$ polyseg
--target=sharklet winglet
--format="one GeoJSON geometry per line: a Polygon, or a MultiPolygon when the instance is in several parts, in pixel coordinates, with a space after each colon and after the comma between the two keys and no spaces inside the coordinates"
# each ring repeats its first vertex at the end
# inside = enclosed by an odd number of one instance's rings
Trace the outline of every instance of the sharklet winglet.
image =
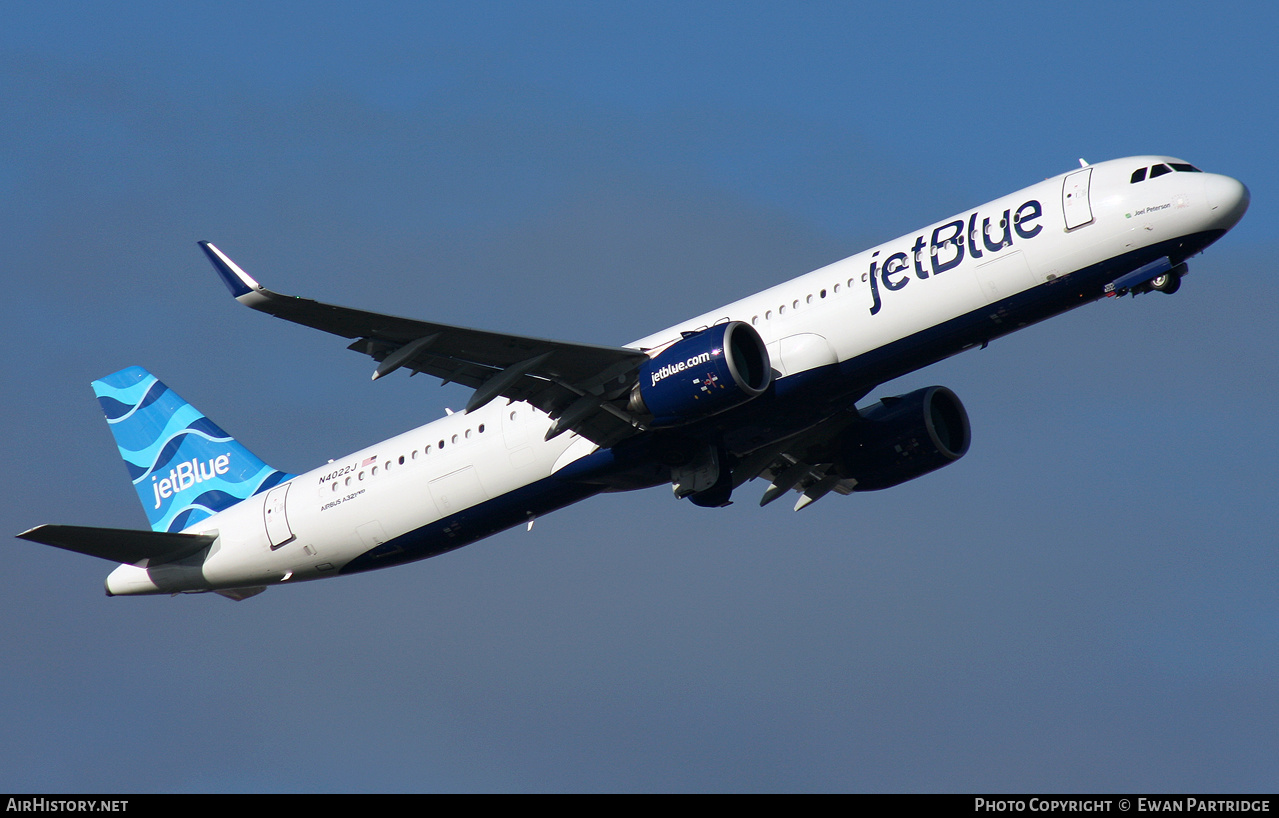
{"type": "Polygon", "coordinates": [[[207,241],[199,241],[198,245],[210,260],[221,278],[232,294],[237,299],[263,289],[261,285],[244,271],[214,245],[207,241]]]}

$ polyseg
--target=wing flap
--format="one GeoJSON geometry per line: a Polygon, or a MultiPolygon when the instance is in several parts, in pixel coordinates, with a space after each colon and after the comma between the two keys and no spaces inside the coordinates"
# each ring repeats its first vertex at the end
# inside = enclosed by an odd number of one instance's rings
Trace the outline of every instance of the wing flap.
{"type": "Polygon", "coordinates": [[[819,424],[780,443],[754,453],[746,458],[735,471],[734,479],[738,485],[761,476],[771,482],[760,499],[760,505],[764,506],[793,490],[800,495],[793,510],[798,511],[820,499],[830,492],[846,495],[852,492],[857,484],[855,479],[841,477],[833,472],[831,444],[852,424],[862,421],[856,409],[849,409],[838,413],[819,424]]]}

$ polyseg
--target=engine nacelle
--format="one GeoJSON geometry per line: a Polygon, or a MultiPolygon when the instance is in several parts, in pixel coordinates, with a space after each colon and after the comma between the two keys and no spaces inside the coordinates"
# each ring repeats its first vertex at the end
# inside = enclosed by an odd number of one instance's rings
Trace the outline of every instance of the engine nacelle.
{"type": "Polygon", "coordinates": [[[955,394],[945,387],[932,386],[897,397],[888,398],[860,412],[863,420],[852,425],[839,443],[836,468],[841,477],[857,479],[856,491],[868,491],[888,488],[918,477],[956,461],[967,452],[970,442],[970,427],[965,409],[955,394]]]}
{"type": "Polygon", "coordinates": [[[651,426],[668,427],[693,422],[745,403],[766,391],[772,382],[772,371],[767,350],[760,336],[750,324],[734,321],[717,325],[683,338],[646,363],[640,370],[638,382],[632,391],[630,405],[631,411],[652,416],[651,426]]]}

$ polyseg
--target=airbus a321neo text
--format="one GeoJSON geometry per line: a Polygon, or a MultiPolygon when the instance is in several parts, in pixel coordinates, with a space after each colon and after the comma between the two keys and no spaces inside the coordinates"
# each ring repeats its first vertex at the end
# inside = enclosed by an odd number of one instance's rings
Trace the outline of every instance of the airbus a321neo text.
{"type": "Polygon", "coordinates": [[[741,484],[760,477],[767,483],[761,505],[796,491],[796,511],[825,496],[889,488],[950,464],[967,452],[971,433],[965,409],[954,393],[939,385],[856,407],[878,385],[1031,324],[1106,296],[1177,291],[1189,260],[1237,224],[1250,203],[1242,183],[1166,156],[1139,156],[1082,166],[620,347],[576,344],[382,315],[279,294],[263,287],[213,244],[199,244],[237,301],[250,308],[350,339],[349,348],[376,360],[375,380],[398,370],[424,373],[474,389],[464,412],[455,413],[297,476],[271,468],[143,368],[128,367],[92,383],[151,525],[150,531],[62,525],[40,525],[20,537],[121,563],[105,579],[108,596],[207,591],[242,600],[273,585],[361,572],[439,555],[601,492],[625,491],[670,483],[676,496],[703,507],[725,506],[741,484]]]}

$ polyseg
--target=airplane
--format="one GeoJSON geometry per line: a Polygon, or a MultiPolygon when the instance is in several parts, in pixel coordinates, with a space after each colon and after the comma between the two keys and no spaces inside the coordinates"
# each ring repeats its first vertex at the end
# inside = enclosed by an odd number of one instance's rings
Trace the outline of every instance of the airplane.
{"type": "Polygon", "coordinates": [[[240,601],[275,586],[393,566],[446,553],[597,494],[671,485],[675,496],[705,507],[724,507],[744,482],[765,479],[762,506],[794,491],[797,511],[828,495],[887,489],[951,464],[968,452],[971,434],[967,412],[954,392],[938,385],[856,406],[880,384],[1102,297],[1177,291],[1190,259],[1218,240],[1243,217],[1251,198],[1243,183],[1170,157],[1149,155],[1089,164],[1074,169],[620,347],[577,344],[389,316],[288,296],[266,289],[212,243],[198,243],[233,297],[246,307],[345,338],[376,362],[373,381],[403,369],[474,389],[465,409],[297,476],[270,467],[140,366],[123,369],[92,383],[151,526],[151,531],[45,524],[17,536],[118,563],[105,582],[107,596],[213,592],[240,601]]]}

